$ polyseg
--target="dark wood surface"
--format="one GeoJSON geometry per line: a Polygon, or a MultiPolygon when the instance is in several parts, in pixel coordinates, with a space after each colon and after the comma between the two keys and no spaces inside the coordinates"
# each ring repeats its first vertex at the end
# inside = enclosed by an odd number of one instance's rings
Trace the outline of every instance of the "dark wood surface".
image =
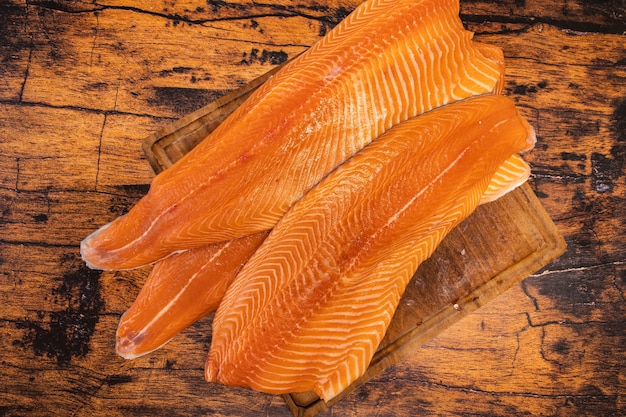
{"type": "MultiPolygon", "coordinates": [[[[140,146],[146,136],[263,73],[309,46],[358,4],[356,0],[286,2],[274,0],[268,3],[208,1],[150,2],[3,1],[0,5],[0,297],[0,349],[0,415],[107,415],[180,415],[289,416],[282,398],[203,382],[202,367],[210,341],[210,321],[202,321],[150,356],[127,362],[114,354],[113,339],[117,322],[145,278],[145,271],[99,273],[86,269],[78,254],[78,242],[97,227],[126,211],[146,190],[153,174],[140,146]]],[[[538,145],[528,156],[533,170],[531,186],[565,238],[569,248],[562,257],[453,326],[320,415],[362,416],[451,415],[507,416],[512,415],[623,415],[626,409],[625,347],[626,233],[626,8],[623,1],[503,1],[462,1],[462,17],[479,40],[502,46],[507,60],[506,94],[514,98],[538,131],[538,145]]]]}

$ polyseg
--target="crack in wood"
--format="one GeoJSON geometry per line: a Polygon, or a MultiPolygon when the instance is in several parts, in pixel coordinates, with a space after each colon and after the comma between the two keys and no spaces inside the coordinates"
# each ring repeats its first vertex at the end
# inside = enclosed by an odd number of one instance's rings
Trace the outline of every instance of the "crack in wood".
{"type": "MultiPolygon", "coordinates": [[[[558,367],[559,363],[557,361],[550,359],[546,356],[546,340],[545,342],[546,334],[546,327],[544,326],[538,326],[540,329],[540,335],[539,352],[540,356],[545,362],[549,363],[554,366],[558,367]]],[[[530,317],[528,316],[527,317],[529,320],[529,324],[530,322],[530,317]]],[[[530,323],[531,327],[536,327],[531,324],[530,323]]]]}
{"type": "Polygon", "coordinates": [[[18,96],[18,101],[19,103],[23,103],[23,96],[28,78],[29,76],[30,67],[32,62],[32,56],[34,47],[33,44],[32,40],[32,36],[31,34],[31,39],[29,47],[29,52],[27,60],[26,67],[24,71],[23,80],[21,83],[20,90],[18,96]]]}
{"type": "Polygon", "coordinates": [[[96,21],[96,24],[93,30],[94,30],[94,34],[92,44],[90,51],[89,64],[89,69],[90,71],[93,65],[93,58],[95,47],[96,47],[99,28],[99,20],[98,13],[94,13],[96,21]]]}
{"type": "Polygon", "coordinates": [[[93,191],[98,191],[98,183],[99,179],[101,162],[102,150],[102,144],[105,127],[107,120],[107,114],[104,114],[102,125],[100,130],[97,151],[97,157],[96,168],[93,191]]]}
{"type": "Polygon", "coordinates": [[[531,178],[545,179],[562,181],[566,183],[570,183],[574,182],[578,183],[583,182],[591,176],[584,174],[569,173],[557,174],[548,171],[549,167],[545,167],[546,171],[541,171],[541,165],[537,164],[533,166],[533,170],[531,173],[531,178]]]}
{"type": "Polygon", "coordinates": [[[626,302],[626,297],[624,291],[618,286],[617,279],[618,275],[619,274],[615,273],[612,278],[611,283],[613,287],[618,293],[623,303],[626,302]]]}
{"type": "Polygon", "coordinates": [[[97,191],[80,189],[67,189],[57,190],[51,189],[47,190],[35,189],[31,189],[17,190],[13,188],[0,186],[0,190],[15,192],[17,192],[22,195],[39,195],[43,193],[71,194],[82,195],[80,196],[95,194],[99,195],[124,198],[128,198],[130,193],[131,194],[138,198],[147,192],[149,185],[135,185],[127,186],[121,185],[115,188],[128,190],[128,193],[118,193],[110,191],[110,189],[97,191]]]}
{"type": "Polygon", "coordinates": [[[54,109],[70,110],[83,111],[95,114],[108,115],[121,115],[141,117],[146,117],[166,121],[174,121],[179,119],[176,117],[171,117],[146,113],[140,113],[115,110],[116,109],[108,110],[71,105],[59,105],[43,102],[28,101],[6,100],[0,100],[0,104],[4,104],[28,107],[40,107],[54,109]]]}
{"type": "Polygon", "coordinates": [[[120,85],[118,81],[117,87],[116,85],[115,99],[114,97],[113,111],[117,111],[117,105],[119,94],[120,85]]]}
{"type": "Polygon", "coordinates": [[[38,241],[16,240],[4,239],[0,239],[0,245],[13,245],[30,246],[46,248],[69,248],[76,249],[76,244],[51,243],[38,241]]]}
{"type": "MultiPolygon", "coordinates": [[[[331,28],[351,11],[340,7],[332,13],[332,9],[327,6],[308,6],[304,5],[292,6],[277,4],[253,2],[249,5],[233,3],[222,1],[207,1],[214,14],[224,8],[242,13],[235,16],[226,16],[214,18],[205,18],[193,19],[187,14],[160,12],[148,10],[139,7],[127,5],[113,5],[93,3],[92,7],[84,7],[85,3],[67,2],[70,4],[30,1],[26,4],[46,9],[75,14],[88,13],[95,13],[107,10],[120,10],[144,14],[169,20],[176,24],[183,23],[191,25],[203,25],[207,23],[259,19],[270,17],[300,17],[325,23],[331,28]],[[275,12],[252,13],[252,10],[267,9],[275,12]],[[304,12],[302,8],[323,13],[320,15],[304,12]]],[[[626,24],[618,17],[604,16],[605,23],[560,19],[545,16],[538,18],[534,16],[512,15],[488,15],[465,13],[461,13],[461,18],[468,23],[482,24],[486,22],[532,26],[540,24],[546,24],[566,30],[581,33],[623,34],[626,30],[626,24]]],[[[501,34],[518,33],[524,29],[505,30],[501,34]]],[[[192,9],[183,11],[187,13],[193,13],[192,9]]]]}
{"type": "MultiPolygon", "coordinates": [[[[192,25],[203,25],[207,23],[235,21],[266,18],[271,17],[287,18],[292,17],[299,17],[333,24],[333,26],[342,19],[330,18],[326,15],[318,16],[302,12],[296,8],[284,6],[277,4],[254,3],[249,7],[233,3],[219,2],[223,5],[235,10],[248,12],[249,10],[261,8],[268,8],[274,10],[279,10],[277,12],[253,13],[214,18],[193,19],[188,16],[177,13],[172,14],[148,10],[133,6],[121,5],[102,5],[94,2],[95,7],[76,9],[72,9],[63,5],[58,3],[40,2],[29,2],[39,8],[74,14],[95,13],[110,10],[117,10],[126,11],[143,14],[166,19],[175,23],[175,24],[184,23],[192,25]]],[[[345,9],[340,12],[342,16],[346,13],[345,9]]]]}
{"type": "Polygon", "coordinates": [[[20,157],[16,157],[16,169],[15,180],[14,191],[19,191],[20,170],[20,157]]]}
{"type": "MultiPolygon", "coordinates": [[[[486,15],[476,14],[461,14],[462,21],[480,24],[480,23],[489,22],[507,24],[521,24],[530,26],[534,26],[543,24],[548,25],[582,34],[583,33],[596,33],[613,34],[622,35],[626,30],[626,23],[620,22],[617,18],[615,22],[603,24],[589,22],[551,18],[547,16],[538,17],[530,16],[515,16],[511,15],[505,16],[486,15]]],[[[510,32],[504,31],[503,34],[510,33],[515,33],[515,31],[510,32]]]]}
{"type": "MultiPolygon", "coordinates": [[[[550,326],[564,326],[572,328],[576,328],[580,326],[598,325],[601,326],[611,323],[605,321],[595,320],[588,320],[580,322],[575,321],[566,318],[561,320],[550,320],[538,323],[533,323],[529,312],[523,312],[527,320],[529,328],[546,328],[550,326]]],[[[612,304],[619,304],[617,303],[609,303],[612,304]]]]}
{"type": "Polygon", "coordinates": [[[534,307],[534,312],[539,312],[540,310],[539,304],[537,298],[530,294],[526,280],[523,280],[520,284],[522,291],[525,295],[526,297],[530,299],[534,307]]]}
{"type": "Polygon", "coordinates": [[[513,357],[511,361],[511,369],[508,375],[508,376],[512,376],[514,373],[515,367],[515,363],[519,352],[521,348],[521,344],[520,335],[525,329],[521,329],[520,331],[516,332],[515,336],[516,338],[516,344],[517,342],[516,348],[514,352],[513,357]]]}
{"type": "Polygon", "coordinates": [[[27,0],[24,7],[25,9],[24,16],[23,25],[22,29],[24,33],[30,33],[28,37],[28,41],[24,42],[28,47],[28,57],[26,61],[26,67],[24,70],[23,78],[20,86],[20,90],[18,94],[18,102],[21,102],[24,95],[24,90],[26,87],[26,82],[28,78],[29,73],[32,60],[34,46],[33,41],[33,35],[28,29],[29,2],[27,0]]]}
{"type": "MultiPolygon", "coordinates": [[[[456,391],[467,393],[474,393],[495,396],[524,397],[532,398],[557,399],[565,399],[572,398],[579,399],[600,398],[606,400],[617,400],[618,394],[608,394],[604,395],[592,394],[547,394],[525,391],[503,391],[489,390],[472,387],[468,387],[443,383],[430,380],[426,377],[417,377],[407,378],[394,376],[393,380],[404,382],[408,384],[412,384],[421,383],[426,386],[439,387],[445,390],[456,391]]],[[[367,385],[374,385],[376,384],[387,385],[387,379],[371,380],[367,385]]]]}

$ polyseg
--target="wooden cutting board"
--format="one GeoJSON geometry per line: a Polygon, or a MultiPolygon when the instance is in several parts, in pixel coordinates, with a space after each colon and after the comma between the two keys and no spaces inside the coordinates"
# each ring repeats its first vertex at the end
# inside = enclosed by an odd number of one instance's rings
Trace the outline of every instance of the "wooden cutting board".
{"type": "MultiPolygon", "coordinates": [[[[343,392],[329,402],[325,402],[313,393],[294,393],[282,396],[295,417],[310,417],[327,408],[401,359],[408,351],[425,343],[454,323],[494,298],[504,291],[557,258],[565,251],[565,243],[552,221],[529,186],[526,184],[496,201],[479,207],[473,214],[450,233],[428,260],[421,265],[408,286],[387,332],[366,373],[343,392]]],[[[143,149],[153,169],[158,173],[173,164],[207,136],[214,129],[278,68],[262,77],[169,125],[143,140],[143,149]]]]}

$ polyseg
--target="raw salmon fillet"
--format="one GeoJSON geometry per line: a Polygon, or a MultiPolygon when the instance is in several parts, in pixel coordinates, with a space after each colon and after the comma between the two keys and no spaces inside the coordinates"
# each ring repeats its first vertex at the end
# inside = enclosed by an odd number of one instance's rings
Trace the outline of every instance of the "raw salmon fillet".
{"type": "Polygon", "coordinates": [[[473,43],[471,32],[465,30],[459,16],[459,0],[368,0],[308,50],[289,63],[270,79],[198,146],[173,166],[155,177],[148,193],[126,214],[88,236],[81,244],[81,254],[89,267],[103,269],[127,269],[154,262],[174,252],[252,234],[271,229],[291,205],[336,167],[394,125],[424,112],[453,101],[493,91],[501,79],[503,62],[496,48],[473,43]]]}
{"type": "Polygon", "coordinates": [[[267,236],[267,231],[222,243],[218,243],[175,254],[157,263],[152,270],[135,301],[121,318],[116,335],[116,350],[119,355],[127,359],[132,359],[146,354],[159,348],[182,330],[216,309],[226,290],[241,268],[267,236]]]}
{"type": "Polygon", "coordinates": [[[240,385],[270,393],[313,391],[326,401],[333,398],[364,372],[384,335],[406,286],[420,263],[429,257],[447,233],[473,211],[489,188],[492,196],[497,195],[497,182],[508,188],[518,179],[507,179],[508,168],[515,176],[524,175],[525,169],[516,154],[533,146],[535,133],[508,98],[489,95],[452,104],[399,124],[353,157],[317,185],[288,211],[236,277],[219,306],[213,324],[213,339],[205,370],[206,380],[233,385],[240,385]]]}
{"type": "MultiPolygon", "coordinates": [[[[209,313],[214,312],[230,284],[239,270],[256,250],[269,232],[263,232],[258,234],[192,249],[166,258],[157,262],[133,304],[123,316],[118,327],[116,338],[116,350],[119,355],[127,359],[133,359],[158,349],[181,331],[209,313]]],[[[519,155],[513,155],[499,167],[482,197],[480,204],[491,202],[525,182],[530,174],[530,168],[519,155]]]]}

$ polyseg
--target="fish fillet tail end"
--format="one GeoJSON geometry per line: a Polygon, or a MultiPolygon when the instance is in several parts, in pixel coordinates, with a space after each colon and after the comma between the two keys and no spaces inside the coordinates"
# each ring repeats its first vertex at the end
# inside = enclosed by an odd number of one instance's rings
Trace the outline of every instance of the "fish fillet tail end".
{"type": "Polygon", "coordinates": [[[81,257],[85,263],[89,268],[98,270],[102,270],[106,269],[99,263],[93,260],[101,260],[107,258],[107,253],[93,246],[92,242],[97,239],[99,234],[110,226],[110,223],[103,226],[92,233],[82,240],[80,246],[80,251],[81,257]]]}
{"type": "Polygon", "coordinates": [[[116,339],[116,353],[121,357],[125,359],[134,359],[148,353],[148,352],[137,353],[136,347],[141,343],[141,339],[143,339],[144,335],[138,332],[133,332],[123,337],[118,336],[116,339]]]}
{"type": "Polygon", "coordinates": [[[130,360],[146,355],[158,349],[162,346],[169,342],[171,338],[156,346],[152,346],[147,349],[144,345],[144,340],[151,336],[144,331],[132,331],[120,336],[119,329],[116,338],[116,346],[115,344],[116,353],[122,358],[130,360]]]}
{"type": "Polygon", "coordinates": [[[205,380],[208,382],[218,382],[219,366],[217,365],[217,361],[213,360],[210,354],[205,365],[205,380]]]}

